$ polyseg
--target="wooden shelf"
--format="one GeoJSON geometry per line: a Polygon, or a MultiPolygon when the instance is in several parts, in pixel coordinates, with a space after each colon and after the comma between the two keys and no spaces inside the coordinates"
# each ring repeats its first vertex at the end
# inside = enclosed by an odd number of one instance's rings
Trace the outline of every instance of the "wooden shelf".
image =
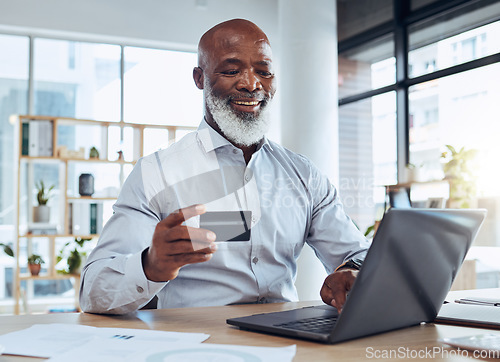
{"type": "Polygon", "coordinates": [[[137,161],[113,160],[100,159],[72,158],[61,158],[54,156],[29,156],[23,155],[19,157],[22,160],[35,160],[33,161],[40,160],[52,160],[55,162],[80,162],[97,163],[118,164],[122,165],[125,164],[129,164],[134,165],[137,161]]]}
{"type": "Polygon", "coordinates": [[[67,200],[88,200],[93,201],[91,200],[102,201],[113,201],[117,199],[117,197],[101,197],[85,196],[81,196],[69,197],[68,195],[67,200]]]}
{"type": "Polygon", "coordinates": [[[19,277],[20,280],[64,280],[74,278],[80,278],[80,275],[74,274],[56,274],[52,275],[43,273],[37,276],[33,276],[30,274],[20,274],[19,277]]]}
{"type": "MultiPolygon", "coordinates": [[[[127,171],[125,166],[135,164],[139,158],[143,156],[145,129],[162,129],[168,131],[168,141],[175,141],[175,130],[195,130],[197,127],[183,126],[170,126],[103,121],[96,120],[32,115],[20,115],[15,126],[15,132],[17,136],[17,146],[15,150],[15,156],[17,160],[17,171],[15,175],[16,194],[17,198],[16,207],[16,226],[14,230],[16,265],[14,293],[15,304],[14,313],[19,314],[21,310],[21,280],[56,280],[74,278],[80,278],[76,275],[56,274],[55,268],[58,254],[58,238],[78,238],[93,239],[98,238],[99,234],[81,235],[68,233],[72,229],[70,225],[70,207],[74,212],[74,207],[85,206],[84,203],[103,203],[103,201],[116,201],[117,197],[68,196],[69,185],[75,182],[75,175],[69,172],[70,166],[77,165],[81,168],[91,168],[91,164],[100,165],[118,165],[110,170],[112,174],[117,176],[117,183],[113,187],[120,188],[123,184],[127,171]],[[59,175],[57,205],[51,205],[58,209],[59,218],[54,224],[58,226],[58,234],[19,234],[20,230],[28,230],[32,221],[31,212],[33,197],[33,189],[36,181],[34,177],[34,165],[44,163],[57,166],[59,175]],[[60,139],[59,128],[60,124],[66,127],[87,126],[89,132],[95,132],[101,139],[95,147],[101,150],[100,158],[85,158],[79,156],[88,155],[88,146],[84,153],[80,151],[61,154],[69,157],[59,157],[58,149],[65,141],[60,139]],[[117,160],[109,160],[110,128],[116,131],[116,127],[122,128],[132,128],[132,144],[126,146],[131,146],[133,161],[117,160]],[[41,253],[49,267],[46,273],[35,277],[28,274],[20,274],[20,267],[26,263],[19,258],[21,246],[26,247],[28,254],[37,250],[32,246],[40,241],[41,253]],[[47,137],[52,136],[51,148],[44,144],[43,152],[39,149],[30,149],[33,144],[30,140],[30,130],[34,130],[33,134],[37,134],[38,124],[31,128],[37,121],[42,121],[45,126],[48,120],[51,124],[51,134],[47,131],[47,127],[43,127],[43,132],[48,132],[47,137]],[[52,152],[53,156],[29,156],[30,151],[34,154],[48,155],[52,152]],[[26,228],[21,224],[19,220],[27,220],[26,228]],[[45,238],[49,240],[36,240],[45,238]]],[[[76,139],[82,139],[84,135],[75,130],[74,134],[76,139]]],[[[96,231],[86,227],[77,230],[84,232],[96,231]]],[[[104,214],[101,209],[100,217],[104,223],[104,214]]],[[[76,305],[78,298],[78,292],[76,289],[75,300],[76,305]]],[[[50,230],[40,227],[41,232],[50,230]]],[[[46,140],[45,135],[39,139],[46,140]]],[[[29,305],[28,297],[25,304],[29,305]]]]}
{"type": "Polygon", "coordinates": [[[22,234],[24,235],[19,235],[19,238],[69,238],[67,237],[76,238],[92,238],[99,237],[99,235],[97,234],[86,235],[68,234],[22,234]]]}

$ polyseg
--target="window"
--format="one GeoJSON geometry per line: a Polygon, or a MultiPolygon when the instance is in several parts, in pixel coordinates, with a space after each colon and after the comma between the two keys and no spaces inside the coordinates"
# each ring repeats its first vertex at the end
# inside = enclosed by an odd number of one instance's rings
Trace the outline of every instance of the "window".
{"type": "Polygon", "coordinates": [[[197,126],[201,120],[202,112],[202,93],[194,84],[192,77],[192,70],[197,64],[197,57],[196,53],[190,53],[131,47],[125,47],[124,106],[124,121],[135,123],[145,123],[167,125],[182,125],[197,126]]]}
{"type": "Polygon", "coordinates": [[[120,71],[120,46],[114,45],[88,43],[35,38],[34,46],[34,114],[90,119],[101,119],[109,121],[120,121],[120,94],[121,90],[120,71]]]}
{"type": "MultiPolygon", "coordinates": [[[[473,246],[469,257],[478,259],[477,287],[499,287],[500,269],[495,261],[500,257],[500,192],[496,184],[500,174],[496,166],[500,150],[496,137],[500,132],[498,117],[500,113],[500,85],[500,41],[497,35],[500,31],[500,3],[489,1],[394,0],[391,7],[394,11],[386,22],[375,21],[383,18],[359,10],[354,16],[358,19],[339,17],[339,91],[340,155],[340,179],[354,178],[351,184],[365,183],[363,177],[372,177],[372,191],[363,193],[348,187],[340,188],[343,199],[349,200],[357,193],[363,199],[352,208],[345,207],[361,229],[378,217],[376,204],[381,200],[376,185],[406,183],[410,163],[420,168],[422,183],[411,189],[415,207],[427,205],[424,200],[450,193],[444,182],[433,184],[444,177],[441,154],[448,144],[458,148],[477,149],[477,156],[474,162],[477,192],[476,206],[488,209],[488,217],[473,246]],[[346,36],[345,28],[355,23],[366,24],[360,32],[352,31],[346,36]],[[384,104],[382,113],[375,112],[378,102],[384,104]],[[394,46],[394,52],[381,51],[389,45],[394,46]],[[390,97],[393,101],[383,103],[379,97],[390,97]],[[377,69],[385,69],[377,74],[377,69]]],[[[362,7],[366,2],[362,0],[353,0],[348,2],[351,8],[362,7]]],[[[346,7],[345,1],[337,0],[338,7],[346,7]]]]}
{"type": "Polygon", "coordinates": [[[339,167],[341,176],[339,186],[340,194],[346,211],[355,221],[358,227],[363,231],[372,224],[374,216],[383,212],[385,197],[385,189],[383,185],[397,183],[396,106],[395,92],[389,92],[339,107],[339,145],[341,152],[339,167]]]}
{"type": "MultiPolygon", "coordinates": [[[[109,149],[102,151],[108,154],[110,160],[118,159],[118,151],[122,151],[125,160],[131,161],[134,135],[131,127],[119,127],[118,122],[151,123],[178,126],[196,126],[202,118],[202,92],[197,89],[192,79],[192,69],[197,63],[196,54],[192,53],[122,46],[118,45],[50,39],[34,37],[0,34],[0,238],[3,243],[13,244],[14,207],[15,199],[12,173],[17,172],[12,151],[15,147],[13,114],[33,114],[103,120],[117,123],[116,127],[111,127],[108,136],[109,149]],[[30,56],[34,67],[30,70],[30,56]]],[[[97,164],[84,166],[71,164],[66,172],[74,175],[89,171],[97,175],[95,189],[105,196],[116,196],[120,180],[105,175],[116,175],[110,167],[97,164]]],[[[68,280],[60,281],[48,281],[24,282],[28,294],[40,297],[54,296],[49,300],[52,305],[65,302],[65,296],[71,296],[74,291],[68,280]]],[[[103,134],[85,126],[69,128],[60,123],[58,143],[66,145],[71,149],[83,147],[88,150],[91,143],[99,144],[103,134]],[[75,132],[88,134],[85,144],[75,144],[75,132]]],[[[0,256],[0,312],[12,312],[13,278],[16,261],[1,251],[0,256]]],[[[163,129],[145,129],[144,152],[150,153],[183,136],[188,130],[180,128],[170,133],[163,129]]],[[[24,162],[20,172],[33,174],[35,178],[44,178],[48,183],[58,185],[60,179],[57,168],[49,161],[42,160],[29,169],[24,162]]],[[[42,238],[40,242],[29,243],[21,241],[20,259],[25,259],[29,250],[36,250],[42,254],[47,253],[47,244],[42,238]]],[[[19,185],[21,195],[26,200],[29,195],[26,185],[19,185]]],[[[78,185],[73,184],[68,186],[69,194],[76,194],[78,185]]],[[[125,165],[123,177],[127,177],[132,170],[132,165],[125,165]]],[[[58,194],[53,201],[58,202],[58,194]]],[[[21,215],[27,215],[26,209],[21,215]]]]}
{"type": "MultiPolygon", "coordinates": [[[[4,243],[13,245],[14,202],[15,200],[13,180],[11,176],[15,171],[12,153],[14,146],[14,128],[9,119],[11,114],[26,113],[28,104],[29,46],[29,37],[4,35],[0,35],[0,239],[4,243]]],[[[12,296],[13,276],[12,271],[15,267],[15,260],[0,251],[0,312],[5,300],[12,296]]]]}

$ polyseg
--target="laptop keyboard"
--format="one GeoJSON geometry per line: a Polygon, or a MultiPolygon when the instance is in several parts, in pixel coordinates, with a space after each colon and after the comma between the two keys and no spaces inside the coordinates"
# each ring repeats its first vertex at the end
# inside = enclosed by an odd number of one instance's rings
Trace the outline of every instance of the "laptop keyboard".
{"type": "Polygon", "coordinates": [[[332,329],[337,320],[337,316],[332,316],[328,317],[321,317],[302,319],[290,322],[278,324],[273,325],[279,327],[298,330],[311,332],[314,333],[329,333],[332,329]]]}

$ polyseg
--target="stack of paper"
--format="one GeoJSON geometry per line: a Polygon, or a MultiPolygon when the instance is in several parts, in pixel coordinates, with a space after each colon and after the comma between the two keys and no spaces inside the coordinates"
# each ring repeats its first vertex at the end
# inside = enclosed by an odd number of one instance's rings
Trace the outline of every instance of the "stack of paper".
{"type": "Polygon", "coordinates": [[[292,361],[296,351],[296,345],[281,348],[241,346],[201,343],[209,338],[209,334],[172,332],[135,329],[109,328],[101,328],[79,325],[55,324],[35,325],[27,329],[0,336],[0,344],[5,345],[5,354],[10,354],[50,358],[49,361],[56,362],[70,361],[75,362],[103,362],[126,361],[134,362],[145,361],[149,362],[170,360],[175,361],[195,361],[199,362],[219,360],[228,361],[250,361],[261,362],[292,361]]]}

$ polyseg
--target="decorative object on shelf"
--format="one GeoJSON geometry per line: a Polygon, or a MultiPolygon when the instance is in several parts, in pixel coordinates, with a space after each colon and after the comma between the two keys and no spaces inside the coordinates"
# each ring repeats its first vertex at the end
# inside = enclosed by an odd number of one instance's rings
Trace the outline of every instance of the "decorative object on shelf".
{"type": "Polygon", "coordinates": [[[28,267],[32,276],[38,276],[40,272],[41,268],[41,265],[45,262],[41,256],[36,254],[32,254],[28,257],[27,261],[28,263],[28,267]]]}
{"type": "Polygon", "coordinates": [[[476,179],[474,169],[474,160],[477,154],[477,150],[473,149],[467,149],[464,147],[457,151],[452,145],[446,145],[447,151],[442,153],[441,158],[445,161],[443,164],[443,170],[445,175],[445,179],[449,181],[450,189],[448,203],[447,207],[452,208],[468,208],[472,207],[476,196],[476,179]]]}
{"type": "Polygon", "coordinates": [[[44,183],[41,179],[35,186],[37,190],[37,198],[38,206],[34,207],[33,218],[34,222],[42,222],[47,223],[50,219],[50,209],[47,204],[51,197],[51,192],[56,185],[52,185],[47,189],[44,183]]]}
{"type": "Polygon", "coordinates": [[[57,272],[61,274],[72,274],[77,275],[81,274],[82,269],[86,261],[87,256],[89,251],[85,244],[92,239],[90,238],[81,238],[77,237],[72,241],[66,243],[62,249],[61,249],[57,258],[56,264],[58,264],[65,259],[66,264],[63,269],[58,269],[57,272]],[[68,247],[73,250],[68,251],[68,247]]]}
{"type": "Polygon", "coordinates": [[[123,151],[121,150],[116,152],[118,153],[118,160],[124,160],[123,151]]]}
{"type": "Polygon", "coordinates": [[[79,176],[79,194],[82,196],[92,196],[94,193],[94,178],[92,174],[88,173],[84,173],[79,176]]]}
{"type": "Polygon", "coordinates": [[[64,145],[58,145],[56,149],[56,156],[65,159],[85,159],[85,148],[80,146],[79,150],[70,150],[64,145]]]}
{"type": "Polygon", "coordinates": [[[96,147],[92,147],[90,150],[89,154],[89,158],[91,159],[95,159],[97,158],[98,160],[99,156],[99,152],[96,147]]]}
{"type": "Polygon", "coordinates": [[[13,257],[14,255],[12,248],[10,246],[3,243],[0,243],[0,247],[3,247],[3,251],[9,256],[13,257]]]}
{"type": "Polygon", "coordinates": [[[419,182],[424,181],[423,174],[423,165],[417,165],[410,163],[409,162],[406,166],[407,170],[407,176],[408,182],[419,182]]]}

